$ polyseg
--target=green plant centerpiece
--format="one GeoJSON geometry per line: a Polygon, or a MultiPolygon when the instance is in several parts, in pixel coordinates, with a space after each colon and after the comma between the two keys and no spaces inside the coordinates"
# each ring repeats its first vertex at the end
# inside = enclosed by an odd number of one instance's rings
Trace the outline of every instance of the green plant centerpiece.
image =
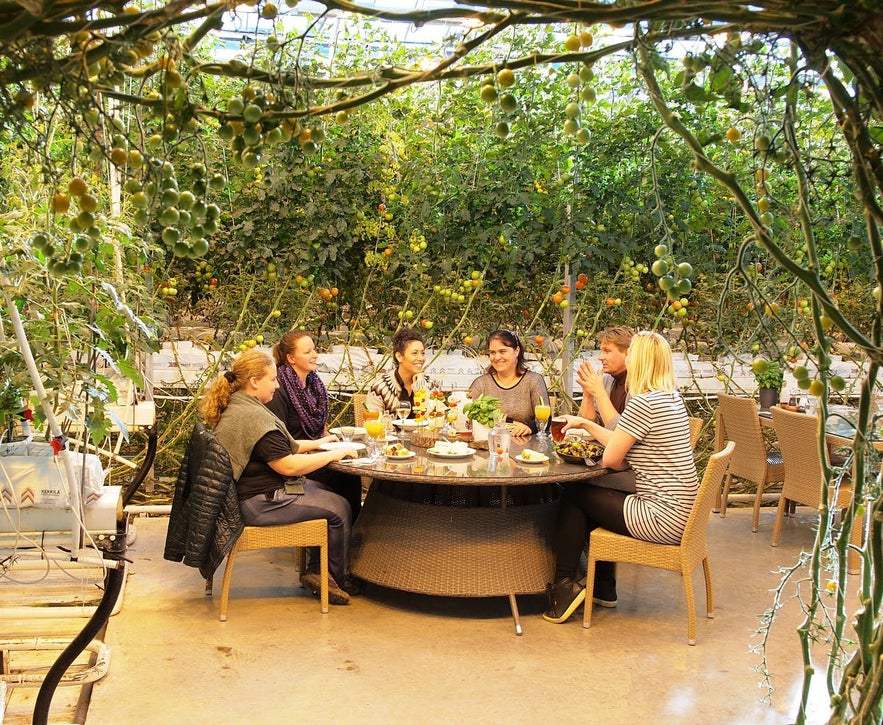
{"type": "Polygon", "coordinates": [[[752,369],[756,382],[759,388],[769,388],[781,390],[783,384],[784,376],[783,370],[779,361],[775,360],[770,361],[762,359],[758,359],[753,362],[752,369]]]}
{"type": "Polygon", "coordinates": [[[758,392],[761,410],[768,410],[779,402],[779,394],[783,385],[784,375],[781,363],[777,360],[756,359],[752,364],[752,369],[758,388],[758,392]]]}
{"type": "Polygon", "coordinates": [[[502,412],[501,402],[498,398],[482,394],[477,398],[465,404],[463,410],[466,418],[490,428],[494,425],[494,419],[496,415],[502,412]]]}

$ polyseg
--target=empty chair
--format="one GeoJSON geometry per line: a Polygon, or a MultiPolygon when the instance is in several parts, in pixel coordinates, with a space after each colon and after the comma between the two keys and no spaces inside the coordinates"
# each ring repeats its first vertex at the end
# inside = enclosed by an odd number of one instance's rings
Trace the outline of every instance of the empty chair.
{"type": "MultiPolygon", "coordinates": [[[[792,412],[774,406],[771,410],[774,427],[779,441],[784,463],[784,482],[776,516],[772,539],[773,547],[778,544],[787,502],[799,503],[817,509],[821,504],[821,496],[824,473],[818,444],[819,420],[816,416],[792,412]]],[[[832,505],[842,508],[849,506],[852,499],[852,486],[844,483],[838,490],[836,500],[831,501],[832,505]]],[[[861,518],[856,517],[851,534],[850,542],[860,547],[862,534],[861,518]]],[[[848,572],[853,573],[859,570],[858,554],[851,550],[848,555],[848,572]]]]}
{"type": "Polygon", "coordinates": [[[589,551],[583,626],[588,629],[591,625],[592,605],[596,561],[622,562],[681,572],[686,599],[688,620],[688,643],[694,646],[696,635],[695,606],[692,583],[692,572],[700,562],[703,567],[706,593],[707,617],[712,619],[714,603],[710,565],[708,557],[707,538],[708,521],[711,509],[733,455],[734,443],[729,441],[724,449],[710,457],[694,503],[680,545],[658,544],[614,533],[604,528],[595,528],[589,536],[589,551]]]}
{"type": "Polygon", "coordinates": [[[718,505],[722,517],[726,515],[730,485],[733,475],[755,483],[757,487],[754,505],[752,531],[756,533],[758,529],[760,508],[765,487],[769,484],[784,481],[784,468],[781,454],[776,451],[768,451],[763,436],[756,403],[753,399],[738,397],[720,393],[717,398],[719,403],[717,420],[719,440],[729,440],[735,442],[735,451],[718,505]]]}

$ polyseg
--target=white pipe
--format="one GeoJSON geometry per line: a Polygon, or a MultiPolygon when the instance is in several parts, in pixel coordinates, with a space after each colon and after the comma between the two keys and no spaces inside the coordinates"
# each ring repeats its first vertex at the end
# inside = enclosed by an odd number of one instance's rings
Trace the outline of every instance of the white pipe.
{"type": "MultiPolygon", "coordinates": [[[[11,607],[0,607],[0,622],[7,621],[24,621],[55,620],[71,618],[91,618],[98,609],[98,605],[71,604],[60,606],[33,606],[11,607]]],[[[117,598],[110,616],[118,614],[122,607],[127,576],[123,579],[123,586],[117,598]]]]}
{"type": "Polygon", "coordinates": [[[98,455],[104,456],[115,462],[126,466],[134,470],[138,468],[138,465],[133,462],[126,459],[114,452],[97,447],[89,443],[84,443],[79,440],[74,441],[75,446],[85,445],[86,450],[93,451],[98,455]]]}
{"type": "Polygon", "coordinates": [[[101,557],[94,554],[88,550],[75,560],[71,561],[68,554],[63,552],[58,553],[42,551],[38,549],[20,549],[8,547],[6,548],[0,547],[3,558],[12,557],[14,560],[10,567],[20,566],[24,568],[32,569],[45,568],[49,562],[61,569],[69,568],[76,569],[93,567],[104,569],[109,563],[101,557]],[[31,562],[40,566],[30,566],[31,562]]]}
{"type": "MultiPolygon", "coordinates": [[[[73,670],[69,669],[62,677],[59,682],[59,686],[81,685],[97,681],[106,675],[109,668],[110,658],[110,649],[105,643],[98,640],[92,640],[84,649],[96,654],[96,663],[90,667],[73,670]]],[[[30,638],[25,640],[0,640],[0,651],[29,651],[64,650],[70,645],[70,641],[63,639],[30,638]]],[[[20,672],[0,673],[0,679],[13,685],[36,686],[42,685],[47,672],[26,671],[20,672]]]]}
{"type": "Polygon", "coordinates": [[[169,516],[171,512],[171,505],[129,505],[125,506],[123,510],[125,514],[132,516],[143,515],[148,515],[169,516]]]}
{"type": "Polygon", "coordinates": [[[0,620],[7,621],[55,620],[73,618],[91,618],[97,610],[97,605],[65,605],[63,606],[6,607],[0,608],[0,620]]]}
{"type": "MultiPolygon", "coordinates": [[[[17,306],[8,293],[3,292],[14,329],[19,349],[28,370],[34,389],[37,394],[53,439],[63,441],[63,434],[51,405],[50,404],[31,350],[17,306]]],[[[71,529],[70,558],[76,560],[79,554],[82,531],[80,523],[83,513],[81,504],[79,482],[75,474],[66,444],[59,453],[66,473],[71,511],[71,529]]],[[[8,284],[8,278],[4,274],[4,284],[8,284]]]]}

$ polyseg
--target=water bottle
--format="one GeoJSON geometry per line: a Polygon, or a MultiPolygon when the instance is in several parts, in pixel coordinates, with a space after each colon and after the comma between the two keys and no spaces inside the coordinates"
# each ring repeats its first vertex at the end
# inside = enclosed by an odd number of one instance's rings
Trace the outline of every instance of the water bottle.
{"type": "Polygon", "coordinates": [[[489,450],[492,456],[507,457],[509,453],[511,439],[511,435],[506,425],[505,418],[501,417],[495,420],[495,424],[489,436],[489,450]]]}

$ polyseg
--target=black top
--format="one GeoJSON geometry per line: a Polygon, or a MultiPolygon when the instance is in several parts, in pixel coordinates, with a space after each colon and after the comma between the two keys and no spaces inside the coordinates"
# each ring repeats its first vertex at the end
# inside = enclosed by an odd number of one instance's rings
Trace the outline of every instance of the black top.
{"type": "Polygon", "coordinates": [[[274,393],[272,400],[266,405],[275,415],[283,421],[287,429],[295,440],[302,440],[311,439],[304,429],[301,420],[294,407],[289,396],[282,388],[278,388],[274,393]]]}
{"type": "Polygon", "coordinates": [[[285,477],[275,471],[269,466],[268,461],[278,460],[291,454],[291,449],[288,442],[281,431],[273,430],[261,437],[252,450],[251,456],[237,483],[237,493],[240,500],[246,499],[258,494],[275,491],[284,485],[285,477]]]}

